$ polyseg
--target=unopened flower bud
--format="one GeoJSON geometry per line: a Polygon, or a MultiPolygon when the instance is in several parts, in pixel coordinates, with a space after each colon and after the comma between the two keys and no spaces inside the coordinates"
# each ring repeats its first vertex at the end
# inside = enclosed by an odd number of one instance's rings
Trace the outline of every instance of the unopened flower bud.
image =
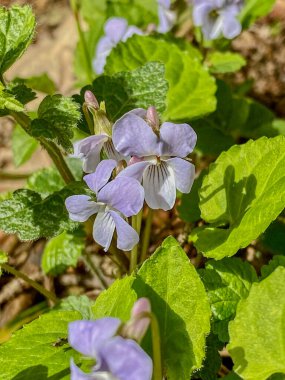
{"type": "Polygon", "coordinates": [[[149,326],[150,322],[150,316],[147,315],[151,313],[151,306],[150,301],[146,298],[139,298],[134,305],[131,312],[131,318],[129,322],[125,325],[122,332],[125,337],[133,339],[140,342],[144,336],[149,326]]]}
{"type": "Polygon", "coordinates": [[[152,127],[153,131],[157,134],[159,133],[159,117],[155,107],[154,106],[150,106],[147,110],[146,116],[146,120],[148,124],[152,127]]]}
{"type": "Polygon", "coordinates": [[[94,94],[89,90],[86,90],[84,94],[84,99],[87,106],[90,109],[98,110],[100,108],[99,105],[99,104],[94,94]]]}

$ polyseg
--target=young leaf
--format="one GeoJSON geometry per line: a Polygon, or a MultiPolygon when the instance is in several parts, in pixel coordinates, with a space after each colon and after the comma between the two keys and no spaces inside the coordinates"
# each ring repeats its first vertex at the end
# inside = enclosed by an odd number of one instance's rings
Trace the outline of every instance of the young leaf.
{"type": "Polygon", "coordinates": [[[5,91],[9,93],[15,97],[21,104],[26,104],[35,99],[36,99],[36,95],[35,92],[33,92],[31,88],[27,87],[24,83],[21,83],[16,80],[14,80],[7,85],[5,91]]]}
{"type": "MultiPolygon", "coordinates": [[[[96,317],[109,316],[116,316],[124,319],[128,318],[132,304],[136,298],[147,297],[151,300],[152,309],[158,320],[160,328],[161,342],[164,360],[163,365],[170,380],[175,379],[188,380],[193,370],[201,367],[205,352],[205,337],[209,332],[210,311],[206,293],[198,274],[182,249],[173,237],[168,237],[162,245],[143,265],[136,276],[131,276],[117,282],[108,290],[102,293],[97,300],[93,309],[96,317]]],[[[143,346],[151,353],[151,343],[146,339],[143,346]]]]}
{"type": "Polygon", "coordinates": [[[0,23],[1,27],[0,36],[0,75],[2,75],[24,52],[32,41],[35,27],[35,19],[31,7],[27,5],[23,6],[12,6],[9,10],[4,7],[0,7],[0,23]]]}
{"type": "Polygon", "coordinates": [[[77,264],[77,262],[81,255],[84,248],[84,233],[69,233],[65,231],[57,236],[51,239],[47,244],[44,250],[42,260],[42,268],[44,272],[53,276],[56,276],[64,272],[67,268],[71,266],[75,267],[77,264]]]}
{"type": "Polygon", "coordinates": [[[235,319],[229,324],[230,342],[228,349],[233,359],[235,372],[244,379],[251,380],[265,380],[271,375],[277,373],[281,373],[285,374],[285,347],[284,324],[285,300],[284,286],[285,278],[285,267],[279,267],[269,276],[258,284],[253,284],[247,299],[241,301],[238,306],[235,319]]]}
{"type": "Polygon", "coordinates": [[[67,341],[67,329],[70,322],[81,319],[80,313],[73,311],[53,311],[45,314],[36,320],[27,325],[22,329],[15,333],[13,337],[6,343],[0,346],[0,356],[1,380],[14,380],[18,379],[25,380],[44,380],[48,378],[52,378],[60,380],[66,380],[70,379],[70,361],[72,357],[78,364],[82,360],[77,352],[70,348],[67,341]]]}
{"type": "Polygon", "coordinates": [[[18,190],[14,192],[11,198],[0,202],[0,229],[8,233],[16,233],[21,240],[35,240],[41,237],[52,237],[58,235],[66,230],[74,230],[79,224],[70,220],[64,203],[66,198],[73,194],[82,194],[85,190],[83,184],[75,182],[43,199],[39,193],[29,190],[18,190]]]}
{"type": "Polygon", "coordinates": [[[25,132],[19,125],[16,125],[13,130],[12,137],[12,144],[13,158],[15,166],[18,167],[20,166],[29,160],[38,147],[39,145],[37,141],[32,137],[25,132]]]}
{"type": "Polygon", "coordinates": [[[246,62],[242,55],[238,54],[239,53],[225,52],[219,52],[217,51],[212,53],[207,57],[209,68],[210,68],[210,72],[218,74],[228,73],[232,73],[238,71],[244,66],[246,65],[246,62]]]}
{"type": "Polygon", "coordinates": [[[270,139],[264,137],[256,141],[250,141],[243,145],[233,147],[219,156],[215,163],[210,166],[209,174],[204,178],[202,188],[200,192],[200,207],[203,219],[210,224],[193,230],[191,237],[195,245],[205,256],[217,259],[233,255],[241,248],[246,247],[250,242],[258,237],[280,213],[285,205],[285,137],[280,136],[270,139]]]}
{"type": "Polygon", "coordinates": [[[257,282],[258,281],[256,273],[253,267],[248,263],[236,258],[225,258],[220,261],[209,260],[206,265],[206,269],[201,269],[199,273],[206,289],[211,307],[213,319],[213,332],[217,334],[222,342],[228,342],[228,322],[234,318],[237,306],[240,300],[246,298],[253,282],[257,282]]]}
{"type": "Polygon", "coordinates": [[[48,95],[41,103],[38,110],[38,118],[33,120],[31,124],[31,132],[36,137],[42,136],[55,141],[67,151],[72,153],[72,145],[71,140],[73,136],[73,128],[75,128],[80,118],[79,106],[70,98],[59,95],[54,95],[52,96],[48,95]]]}
{"type": "Polygon", "coordinates": [[[106,74],[113,74],[120,71],[132,70],[150,61],[156,61],[164,63],[165,67],[165,77],[169,84],[169,90],[167,96],[167,108],[164,114],[164,119],[175,120],[183,120],[204,115],[215,110],[216,104],[216,100],[214,95],[216,88],[214,78],[210,76],[206,69],[202,65],[196,55],[191,54],[190,50],[181,50],[178,45],[162,37],[146,36],[141,36],[135,35],[127,40],[125,43],[120,43],[117,47],[113,49],[107,60],[106,69],[106,74]]]}

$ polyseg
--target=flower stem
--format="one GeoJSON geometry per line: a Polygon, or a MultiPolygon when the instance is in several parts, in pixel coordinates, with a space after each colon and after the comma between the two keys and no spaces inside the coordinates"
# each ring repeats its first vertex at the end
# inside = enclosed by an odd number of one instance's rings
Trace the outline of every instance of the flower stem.
{"type": "Polygon", "coordinates": [[[83,255],[87,263],[91,270],[98,278],[104,288],[107,289],[108,287],[108,285],[99,269],[94,265],[94,263],[91,258],[91,255],[85,251],[84,251],[83,255]]]}
{"type": "Polygon", "coordinates": [[[86,74],[88,79],[91,84],[93,80],[93,72],[91,63],[91,59],[89,53],[88,48],[83,31],[81,26],[78,6],[72,6],[73,14],[76,22],[78,33],[82,46],[85,58],[86,66],[86,74]]]}
{"type": "MultiPolygon", "coordinates": [[[[131,251],[130,263],[130,267],[129,272],[132,273],[135,269],[137,265],[138,259],[138,244],[136,244],[131,251]]],[[[138,214],[133,216],[132,219],[132,226],[138,234],[139,235],[140,235],[142,216],[142,209],[138,214]]]]}
{"type": "Polygon", "coordinates": [[[162,380],[162,369],[161,350],[160,335],[158,322],[156,317],[152,312],[151,315],[151,330],[152,338],[153,358],[153,380],[162,380]]]}
{"type": "Polygon", "coordinates": [[[149,246],[150,236],[152,223],[153,219],[154,211],[153,209],[149,208],[144,231],[143,233],[142,244],[142,248],[140,260],[141,263],[145,261],[147,257],[147,254],[149,246]]]}
{"type": "Polygon", "coordinates": [[[128,267],[129,263],[127,258],[124,254],[124,253],[119,251],[112,243],[110,247],[109,246],[109,251],[111,254],[110,256],[113,261],[118,265],[120,270],[123,272],[127,272],[128,267]]]}
{"type": "Polygon", "coordinates": [[[58,301],[56,295],[46,289],[41,285],[27,276],[27,275],[4,263],[5,264],[1,264],[2,269],[16,276],[17,277],[22,279],[28,283],[35,289],[43,295],[48,299],[50,299],[53,303],[57,303],[58,301]]]}
{"type": "Polygon", "coordinates": [[[94,133],[94,127],[93,122],[90,116],[90,114],[88,108],[86,104],[83,104],[82,108],[87,124],[91,135],[95,134],[94,133]]]}
{"type": "MultiPolygon", "coordinates": [[[[54,163],[62,177],[67,184],[75,180],[75,179],[68,166],[67,165],[61,152],[57,145],[51,141],[49,141],[42,137],[38,137],[37,139],[41,144],[47,151],[54,163]]],[[[14,119],[27,133],[31,135],[31,130],[30,123],[31,125],[31,120],[28,115],[22,112],[11,112],[10,114],[14,119]]]]}

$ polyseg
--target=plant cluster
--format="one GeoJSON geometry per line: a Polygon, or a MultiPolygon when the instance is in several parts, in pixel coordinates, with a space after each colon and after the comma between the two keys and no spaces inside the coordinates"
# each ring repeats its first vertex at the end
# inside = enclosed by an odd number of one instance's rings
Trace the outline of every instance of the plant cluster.
{"type": "MultiPolygon", "coordinates": [[[[79,89],[70,97],[58,94],[54,84],[45,73],[39,77],[7,79],[5,73],[18,60],[33,41],[36,23],[31,6],[0,7],[0,116],[14,120],[13,147],[16,167],[25,163],[40,145],[50,155],[53,165],[30,175],[24,188],[0,196],[0,229],[9,234],[17,234],[21,241],[47,240],[42,257],[42,271],[55,278],[83,259],[105,287],[94,303],[85,296],[72,296],[62,299],[9,264],[7,253],[0,251],[0,275],[8,272],[26,281],[50,301],[48,311],[26,325],[0,346],[0,380],[89,380],[186,380],[191,379],[214,380],[223,376],[227,380],[280,380],[285,378],[284,290],[285,276],[285,123],[268,108],[249,97],[250,84],[234,85],[234,74],[246,65],[245,58],[232,50],[231,40],[273,9],[274,0],[130,0],[71,0],[70,4],[78,30],[79,41],[75,52],[74,67],[79,89]],[[183,223],[183,234],[156,242],[158,247],[151,255],[150,244],[154,213],[170,212],[174,207],[183,223]],[[108,287],[100,269],[94,265],[85,249],[94,240],[113,261],[114,282],[108,287]],[[46,95],[36,110],[30,111],[39,91],[46,95]],[[258,263],[246,260],[247,247],[253,248],[258,263]],[[180,247],[185,241],[192,250],[180,247]],[[227,367],[221,354],[226,351],[227,367]]],[[[0,179],[10,176],[0,171],[0,179]]]]}

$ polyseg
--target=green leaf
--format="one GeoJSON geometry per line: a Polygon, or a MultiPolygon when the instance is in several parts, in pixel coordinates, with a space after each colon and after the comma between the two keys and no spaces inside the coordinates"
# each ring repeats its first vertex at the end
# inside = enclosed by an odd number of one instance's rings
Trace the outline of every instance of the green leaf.
{"type": "MultiPolygon", "coordinates": [[[[23,104],[18,101],[12,94],[7,91],[6,90],[2,84],[0,82],[0,116],[4,116],[10,113],[7,111],[11,111],[20,112],[24,110],[24,108],[23,104]]],[[[1,7],[0,10],[1,12],[1,7]]]]}
{"type": "Polygon", "coordinates": [[[131,71],[118,73],[113,76],[101,76],[93,82],[92,89],[99,101],[105,101],[107,112],[111,120],[115,121],[125,113],[135,108],[147,108],[152,105],[156,107],[158,111],[162,113],[165,109],[166,95],[168,88],[168,84],[164,77],[165,75],[165,69],[163,63],[151,62],[135,70],[131,71]]]}
{"type": "Polygon", "coordinates": [[[70,220],[64,202],[67,197],[74,194],[83,194],[85,191],[83,184],[75,182],[55,193],[43,199],[39,193],[29,190],[18,190],[14,192],[11,198],[0,202],[0,228],[7,233],[16,233],[21,240],[35,240],[44,237],[52,237],[58,235],[66,230],[74,230],[79,224],[70,220]]]}
{"type": "Polygon", "coordinates": [[[210,70],[210,72],[218,74],[228,73],[232,73],[240,70],[242,67],[246,65],[246,61],[243,57],[243,56],[237,53],[227,52],[219,52],[218,51],[211,53],[207,58],[208,63],[210,70]]]}
{"type": "Polygon", "coordinates": [[[76,311],[80,313],[83,320],[89,320],[93,319],[92,304],[89,298],[85,295],[80,295],[82,296],[70,296],[61,300],[60,304],[53,309],[55,310],[59,310],[76,311]]]}
{"type": "Polygon", "coordinates": [[[241,248],[246,247],[250,242],[258,237],[280,213],[285,205],[285,139],[282,135],[271,139],[265,137],[255,141],[249,141],[243,145],[237,145],[222,153],[214,164],[210,165],[209,174],[204,178],[200,194],[200,207],[202,217],[209,225],[193,230],[191,237],[195,245],[205,256],[220,259],[226,256],[232,256],[241,248]]]}
{"type": "Polygon", "coordinates": [[[49,168],[42,169],[32,174],[28,179],[27,184],[27,188],[31,190],[35,191],[39,193],[44,197],[62,189],[65,185],[64,181],[56,168],[51,167],[49,168]]]}
{"type": "Polygon", "coordinates": [[[70,348],[67,342],[67,333],[68,324],[75,320],[81,319],[80,313],[73,311],[55,311],[45,314],[36,320],[27,325],[22,329],[15,333],[13,337],[6,343],[0,346],[0,354],[1,380],[41,380],[49,378],[60,380],[66,380],[70,379],[70,361],[72,357],[78,365],[81,360],[80,355],[70,348]]]}
{"type": "Polygon", "coordinates": [[[24,83],[22,83],[17,80],[14,80],[8,84],[5,91],[9,93],[15,97],[21,104],[26,104],[35,99],[36,99],[36,95],[35,92],[33,92],[31,88],[27,87],[24,83]]]}
{"type": "Polygon", "coordinates": [[[192,375],[193,379],[212,380],[217,380],[217,373],[220,368],[221,364],[221,358],[219,352],[223,347],[223,346],[216,336],[214,334],[210,334],[207,338],[206,343],[206,357],[203,363],[203,367],[192,375]]]}
{"type": "Polygon", "coordinates": [[[261,1],[257,0],[246,0],[245,2],[245,6],[243,7],[239,16],[239,18],[242,22],[243,28],[248,28],[253,22],[259,18],[267,15],[271,10],[276,1],[277,0],[265,0],[261,1]]]}
{"type": "MultiPolygon", "coordinates": [[[[163,364],[169,380],[175,379],[188,380],[193,370],[201,367],[205,352],[205,336],[209,333],[210,325],[210,310],[205,289],[195,269],[182,249],[174,238],[170,237],[164,241],[162,245],[143,265],[137,274],[116,282],[106,291],[99,296],[93,309],[96,317],[109,316],[119,317],[123,320],[127,320],[130,314],[130,310],[136,298],[147,297],[151,300],[152,309],[159,322],[164,361],[163,364]]],[[[151,345],[147,338],[142,346],[151,353],[151,345]]]]}
{"type": "Polygon", "coordinates": [[[37,141],[32,137],[25,132],[19,125],[16,125],[13,130],[12,139],[12,144],[13,158],[15,166],[18,167],[20,166],[29,160],[38,147],[39,145],[37,141]]]}
{"type": "Polygon", "coordinates": [[[198,178],[195,179],[194,183],[190,192],[190,193],[186,194],[182,194],[181,200],[181,204],[178,207],[179,217],[186,222],[191,223],[197,221],[202,218],[201,217],[201,212],[199,206],[199,191],[202,185],[202,183],[203,179],[206,174],[206,170],[203,170],[200,174],[198,178]]]}
{"type": "Polygon", "coordinates": [[[263,105],[251,99],[238,95],[233,92],[228,84],[221,80],[217,80],[218,89],[216,94],[217,100],[217,108],[215,112],[205,118],[193,120],[191,124],[197,133],[198,136],[196,148],[204,154],[216,155],[230,148],[234,143],[239,141],[240,137],[247,138],[252,138],[256,139],[263,136],[272,137],[279,135],[280,131],[274,121],[275,116],[270,110],[263,105]]]}
{"type": "Polygon", "coordinates": [[[233,359],[235,372],[244,379],[251,380],[265,380],[271,375],[277,373],[281,373],[285,374],[285,347],[284,324],[285,302],[284,284],[285,280],[285,267],[279,267],[269,276],[258,284],[253,284],[247,299],[241,301],[238,306],[235,320],[231,322],[229,326],[230,338],[230,343],[227,347],[233,359]]]}
{"type": "Polygon", "coordinates": [[[201,269],[199,273],[206,289],[211,307],[213,319],[213,331],[218,334],[219,338],[222,342],[228,341],[228,322],[234,318],[237,306],[240,300],[246,298],[253,282],[257,282],[258,281],[256,273],[253,267],[248,263],[236,258],[225,258],[220,261],[209,260],[206,264],[206,269],[201,269]]]}
{"type": "Polygon", "coordinates": [[[0,7],[0,23],[1,27],[0,32],[0,74],[2,75],[24,52],[32,41],[35,27],[35,19],[31,7],[27,5],[23,6],[14,6],[8,9],[4,7],[0,7]]]}
{"type": "Polygon", "coordinates": [[[41,103],[38,110],[38,118],[33,120],[31,124],[31,132],[36,137],[40,137],[42,136],[55,141],[64,148],[68,152],[72,152],[72,145],[71,140],[73,136],[73,131],[80,119],[80,114],[78,105],[70,98],[59,95],[54,95],[52,96],[48,95],[41,103]]]}
{"type": "Polygon", "coordinates": [[[6,253],[1,250],[0,251],[0,277],[2,274],[1,265],[6,263],[8,261],[8,257],[6,253]]]}
{"type": "Polygon", "coordinates": [[[272,223],[271,224],[264,233],[260,236],[259,241],[262,246],[267,250],[268,250],[272,253],[278,255],[284,255],[285,257],[285,245],[284,241],[285,231],[285,223],[277,220],[272,223]]]}
{"type": "Polygon", "coordinates": [[[108,58],[105,70],[107,74],[113,74],[121,71],[132,70],[150,61],[156,61],[164,63],[165,67],[165,77],[169,84],[169,90],[167,96],[167,108],[164,114],[164,119],[175,120],[183,120],[204,115],[215,110],[216,104],[216,100],[214,95],[216,88],[214,78],[210,76],[197,57],[188,50],[183,50],[175,43],[160,36],[141,36],[135,35],[123,43],[118,44],[112,51],[108,58]]]}
{"type": "Polygon", "coordinates": [[[47,94],[52,95],[55,93],[56,89],[55,83],[53,82],[49,76],[45,73],[43,73],[43,74],[26,78],[18,78],[16,79],[18,82],[26,84],[26,85],[34,90],[47,94]]]}
{"type": "Polygon", "coordinates": [[[59,235],[53,238],[49,241],[45,247],[42,258],[42,268],[46,274],[49,274],[53,276],[56,276],[64,272],[69,266],[75,267],[81,255],[85,245],[85,237],[83,233],[69,233],[65,231],[59,235]]]}
{"type": "Polygon", "coordinates": [[[273,259],[266,265],[262,266],[261,271],[261,279],[263,279],[269,276],[276,268],[280,266],[285,267],[285,256],[281,256],[277,255],[273,257],[273,259]]]}

